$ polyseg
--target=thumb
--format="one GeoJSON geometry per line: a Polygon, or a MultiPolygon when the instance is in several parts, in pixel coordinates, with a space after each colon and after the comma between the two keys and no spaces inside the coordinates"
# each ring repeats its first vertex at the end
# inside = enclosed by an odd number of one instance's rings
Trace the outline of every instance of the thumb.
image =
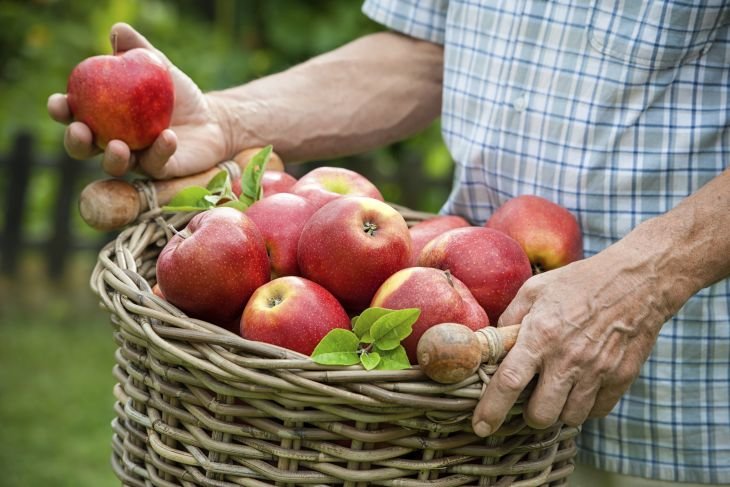
{"type": "Polygon", "coordinates": [[[136,48],[145,48],[155,50],[152,44],[143,36],[127,23],[120,22],[114,24],[111,29],[110,36],[110,40],[114,53],[127,51],[136,48]]]}

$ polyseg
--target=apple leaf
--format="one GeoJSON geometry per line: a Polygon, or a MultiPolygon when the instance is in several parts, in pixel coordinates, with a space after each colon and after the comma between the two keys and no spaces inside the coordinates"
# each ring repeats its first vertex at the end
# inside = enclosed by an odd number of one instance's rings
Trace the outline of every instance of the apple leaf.
{"type": "Polygon", "coordinates": [[[207,185],[207,189],[212,193],[217,193],[221,194],[225,192],[226,187],[230,188],[231,184],[230,177],[229,173],[225,170],[221,170],[211,179],[207,185]]]}
{"type": "Polygon", "coordinates": [[[371,370],[377,367],[381,360],[381,355],[377,352],[369,352],[363,351],[360,355],[360,361],[366,370],[371,370]]]}
{"type": "Polygon", "coordinates": [[[377,307],[373,307],[365,310],[353,321],[353,330],[362,343],[373,343],[373,339],[370,333],[371,327],[379,318],[392,312],[392,310],[377,307]]]}
{"type": "Polygon", "coordinates": [[[420,309],[416,308],[405,309],[393,311],[377,319],[370,329],[370,333],[373,339],[373,343],[381,350],[391,350],[397,348],[402,340],[412,333],[412,326],[417,320],[420,315],[420,309]]]}
{"type": "Polygon", "coordinates": [[[235,199],[228,201],[223,204],[218,206],[230,207],[234,208],[242,212],[243,212],[247,209],[247,205],[236,199],[235,199]]]}
{"type": "Polygon", "coordinates": [[[374,353],[378,353],[380,357],[380,360],[376,367],[378,370],[401,370],[409,368],[411,366],[406,352],[403,346],[400,345],[390,350],[383,350],[376,346],[374,353]]]}
{"type": "Polygon", "coordinates": [[[206,198],[212,194],[207,188],[199,186],[189,186],[178,192],[170,201],[167,205],[163,206],[162,210],[167,212],[188,211],[197,211],[207,209],[213,206],[206,198]]]}
{"type": "Polygon", "coordinates": [[[242,190],[239,200],[243,203],[249,206],[262,197],[262,188],[261,181],[267,164],[270,158],[273,146],[269,145],[253,156],[245,168],[241,177],[241,182],[242,190]]]}
{"type": "Polygon", "coordinates": [[[352,331],[340,328],[337,328],[332,330],[321,340],[312,353],[311,357],[314,362],[324,365],[354,365],[360,362],[360,354],[358,353],[359,339],[352,331]]]}

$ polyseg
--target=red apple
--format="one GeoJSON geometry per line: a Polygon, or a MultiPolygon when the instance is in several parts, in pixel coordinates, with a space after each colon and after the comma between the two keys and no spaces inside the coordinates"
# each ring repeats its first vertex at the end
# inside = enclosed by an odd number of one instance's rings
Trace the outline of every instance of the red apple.
{"type": "Polygon", "coordinates": [[[174,85],[168,68],[150,49],[136,48],[116,55],[103,55],[87,58],[75,67],[68,78],[67,97],[70,110],[76,120],[87,124],[94,135],[94,142],[103,149],[111,139],[122,140],[133,150],[149,147],[162,131],[170,125],[174,102],[174,85]]]}
{"type": "Polygon", "coordinates": [[[493,229],[478,227],[467,227],[450,230],[432,240],[424,247],[419,258],[419,266],[433,267],[448,270],[466,285],[487,314],[491,323],[496,323],[499,317],[514,297],[521,286],[532,274],[529,259],[518,243],[503,233],[493,229]]]}
{"type": "Polygon", "coordinates": [[[251,205],[245,213],[254,222],[261,232],[265,242],[271,264],[272,278],[289,275],[299,275],[299,269],[297,259],[298,241],[305,224],[317,209],[316,207],[302,197],[293,194],[279,193],[264,198],[251,205]]]}
{"type": "Polygon", "coordinates": [[[263,238],[253,221],[240,211],[227,207],[217,207],[195,215],[184,229],[172,237],[161,251],[157,263],[157,278],[160,289],[168,301],[193,317],[224,325],[240,314],[254,290],[269,280],[269,262],[263,238]]]}
{"type": "Polygon", "coordinates": [[[294,276],[287,276],[273,280],[257,289],[251,297],[244,310],[240,326],[241,336],[246,339],[265,342],[287,348],[309,356],[321,339],[331,330],[335,328],[351,329],[349,316],[335,297],[321,286],[309,280],[294,276]]]}
{"type": "Polygon", "coordinates": [[[263,196],[268,197],[275,194],[282,193],[290,193],[293,186],[297,183],[297,179],[286,172],[267,170],[262,177],[263,196]]]}
{"type": "Polygon", "coordinates": [[[440,215],[420,222],[412,226],[410,230],[412,241],[412,250],[411,265],[416,266],[422,249],[432,239],[451,229],[470,226],[470,223],[462,217],[454,215],[440,215]]]}
{"type": "Polygon", "coordinates": [[[498,208],[485,224],[486,228],[492,228],[503,232],[518,242],[537,271],[551,270],[583,258],[583,247],[582,234],[575,216],[565,208],[542,197],[531,195],[522,195],[511,199],[498,208]]]}
{"type": "Polygon", "coordinates": [[[412,267],[401,270],[389,277],[379,288],[369,306],[393,309],[418,308],[422,311],[413,327],[413,331],[402,343],[411,362],[415,364],[417,360],[416,350],[419,339],[427,329],[436,324],[451,322],[463,324],[474,330],[490,325],[487,315],[478,304],[467,287],[447,271],[425,267],[412,267]]]}
{"type": "Polygon", "coordinates": [[[384,201],[383,197],[375,185],[359,173],[344,168],[330,167],[319,167],[302,176],[291,189],[292,193],[299,195],[311,201],[318,208],[335,199],[345,196],[365,196],[384,201]]]}
{"type": "Polygon", "coordinates": [[[366,307],[380,285],[392,274],[407,266],[410,258],[411,246],[410,235],[404,218],[394,209],[385,203],[369,197],[350,196],[334,200],[319,209],[304,226],[298,247],[298,263],[302,275],[322,285],[336,296],[350,310],[357,311],[366,307]]]}

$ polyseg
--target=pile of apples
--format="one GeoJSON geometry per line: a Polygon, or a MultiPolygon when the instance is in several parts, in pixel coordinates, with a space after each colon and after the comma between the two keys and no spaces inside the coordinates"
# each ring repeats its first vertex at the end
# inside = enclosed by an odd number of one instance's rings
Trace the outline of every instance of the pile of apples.
{"type": "Polygon", "coordinates": [[[419,308],[421,312],[411,334],[402,342],[411,363],[415,363],[418,340],[430,326],[447,322],[461,323],[475,330],[494,324],[525,281],[533,275],[534,269],[549,270],[582,258],[582,238],[576,219],[564,208],[541,197],[525,195],[508,201],[494,213],[484,226],[473,226],[460,216],[440,215],[409,228],[402,215],[384,201],[379,189],[363,175],[344,168],[320,167],[297,179],[284,172],[266,171],[262,179],[263,197],[244,212],[229,207],[216,207],[198,214],[168,241],[158,257],[156,292],[190,316],[211,322],[240,334],[243,338],[270,343],[308,355],[331,329],[351,327],[351,318],[370,306],[392,309],[419,308]]]}

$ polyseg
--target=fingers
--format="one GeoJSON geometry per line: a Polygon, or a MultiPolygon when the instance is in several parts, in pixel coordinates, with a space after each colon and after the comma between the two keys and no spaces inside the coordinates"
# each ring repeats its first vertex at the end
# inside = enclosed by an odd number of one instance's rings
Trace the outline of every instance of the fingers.
{"type": "Polygon", "coordinates": [[[537,370],[537,363],[534,356],[528,352],[526,348],[519,346],[519,340],[517,346],[507,355],[491,379],[475,410],[472,422],[475,433],[480,436],[489,436],[501,426],[510,410],[523,390],[534,376],[537,370]]]}
{"type": "Polygon", "coordinates": [[[572,389],[569,394],[562,412],[559,420],[569,426],[578,426],[585,422],[594,406],[599,387],[598,382],[592,379],[579,381],[572,389]]]}
{"type": "Polygon", "coordinates": [[[536,429],[543,429],[552,425],[558,421],[562,413],[573,384],[573,379],[563,372],[553,371],[542,371],[539,376],[537,384],[531,394],[530,399],[524,412],[524,418],[527,425],[536,429]]]}
{"type": "Polygon", "coordinates": [[[56,93],[51,95],[48,99],[47,104],[47,110],[52,119],[60,123],[67,124],[71,123],[73,119],[65,94],[56,93]]]}
{"type": "Polygon", "coordinates": [[[107,145],[104,151],[104,156],[102,160],[102,167],[105,172],[114,177],[120,177],[130,171],[134,168],[134,156],[131,152],[127,144],[120,140],[111,140],[107,145]]]}
{"type": "Polygon", "coordinates": [[[177,138],[174,132],[169,129],[165,129],[157,138],[151,147],[139,154],[139,165],[143,172],[157,179],[164,179],[172,176],[171,170],[173,163],[171,159],[177,148],[177,138]]]}
{"type": "Polygon", "coordinates": [[[597,396],[593,407],[587,417],[590,418],[599,418],[604,417],[612,411],[627,388],[606,386],[600,390],[597,396]]]}
{"type": "Polygon", "coordinates": [[[123,52],[135,48],[142,48],[155,49],[149,41],[128,24],[121,22],[112,25],[110,36],[110,41],[114,52],[123,52]]]}
{"type": "Polygon", "coordinates": [[[66,129],[64,136],[64,146],[70,157],[77,159],[88,159],[99,153],[100,149],[94,144],[93,135],[88,126],[80,122],[72,122],[66,129]]]}

